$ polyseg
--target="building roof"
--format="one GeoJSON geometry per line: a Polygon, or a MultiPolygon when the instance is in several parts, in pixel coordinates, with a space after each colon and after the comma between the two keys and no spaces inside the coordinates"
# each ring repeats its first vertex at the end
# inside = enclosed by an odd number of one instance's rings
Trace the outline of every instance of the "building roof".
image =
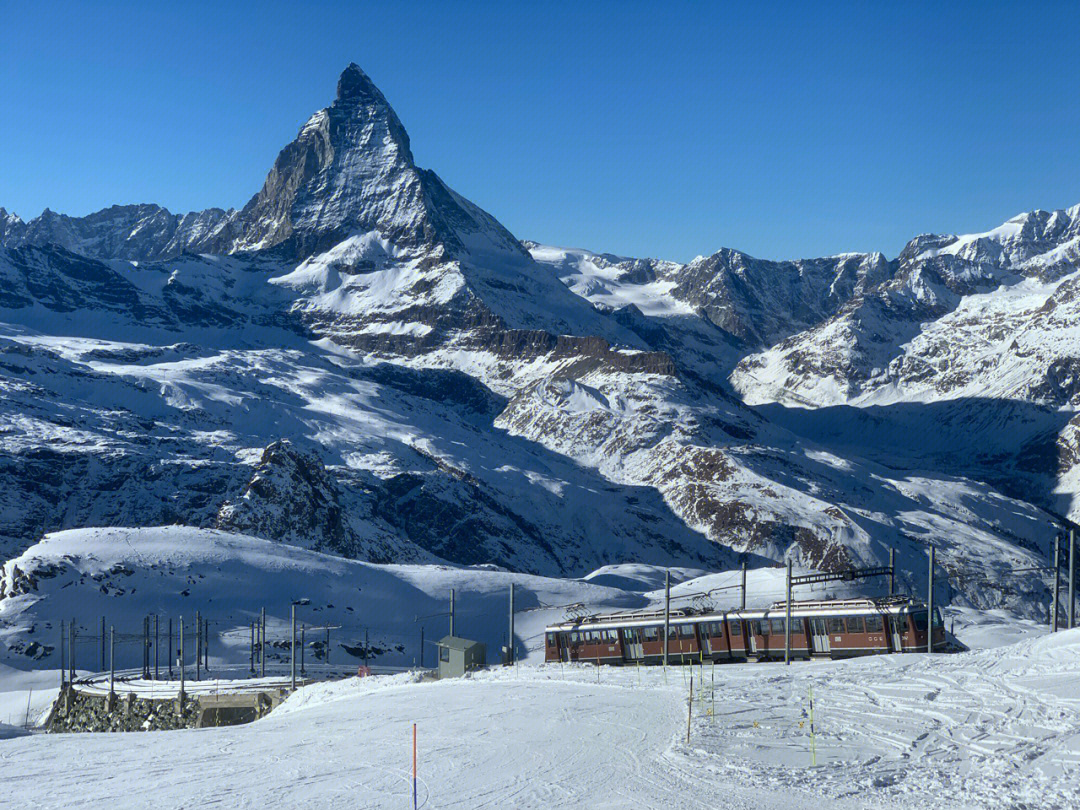
{"type": "Polygon", "coordinates": [[[483,646],[481,642],[476,641],[454,636],[447,635],[437,642],[437,646],[458,650],[466,650],[476,646],[483,646]]]}

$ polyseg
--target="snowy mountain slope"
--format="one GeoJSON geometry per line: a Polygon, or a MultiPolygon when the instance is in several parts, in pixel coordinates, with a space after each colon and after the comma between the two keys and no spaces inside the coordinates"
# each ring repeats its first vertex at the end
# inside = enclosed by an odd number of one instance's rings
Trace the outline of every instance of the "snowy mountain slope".
{"type": "Polygon", "coordinates": [[[606,482],[599,476],[538,446],[490,429],[500,401],[460,372],[400,368],[339,357],[313,348],[224,349],[187,343],[156,345],[53,338],[20,332],[4,341],[3,410],[8,544],[12,554],[43,529],[65,526],[184,522],[195,525],[220,525],[374,560],[446,558],[462,562],[493,562],[526,570],[583,573],[604,563],[636,558],[657,562],[691,559],[716,565],[724,554],[673,517],[654,492],[606,482]],[[316,491],[331,508],[315,513],[305,503],[316,491]],[[599,504],[584,510],[596,493],[605,493],[599,504]],[[280,436],[289,436],[293,450],[279,444],[280,436]]]}
{"type": "Polygon", "coordinates": [[[963,597],[981,608],[1001,604],[1033,616],[1040,615],[1047,590],[1040,580],[1010,571],[1043,565],[1054,527],[1039,509],[1003,496],[974,481],[928,472],[899,472],[852,456],[839,455],[808,442],[798,443],[774,429],[760,429],[752,441],[735,440],[693,408],[682,403],[669,391],[648,400],[641,385],[613,396],[601,380],[587,376],[575,382],[563,380],[532,388],[510,401],[497,423],[596,468],[614,481],[656,487],[672,510],[691,526],[728,547],[774,559],[791,558],[809,567],[829,569],[885,563],[891,547],[913,584],[923,580],[926,543],[936,543],[943,568],[952,574],[963,597]]]}
{"type": "Polygon", "coordinates": [[[971,395],[1044,401],[1072,397],[1057,386],[1074,343],[1067,324],[1080,260],[1080,205],[1066,210],[1024,214],[987,233],[956,237],[919,236],[899,256],[899,268],[892,279],[852,298],[836,316],[767,350],[744,359],[732,376],[732,382],[751,404],[791,395],[816,404],[905,400],[971,395]],[[1060,304],[1067,305],[1061,313],[1052,312],[1060,304]],[[1036,357],[1034,344],[1042,344],[1036,357]]]}
{"type": "MultiPolygon", "coordinates": [[[[211,622],[211,667],[236,666],[248,661],[249,624],[266,607],[269,642],[285,640],[293,600],[309,600],[297,610],[299,621],[310,627],[332,625],[333,661],[360,660],[344,647],[361,647],[367,630],[371,646],[382,651],[374,662],[391,666],[416,663],[420,615],[430,641],[445,635],[449,590],[456,590],[456,629],[487,644],[493,662],[505,640],[509,585],[515,583],[515,605],[522,613],[516,635],[520,650],[542,648],[543,625],[562,618],[565,605],[584,602],[606,611],[644,606],[644,596],[575,580],[548,578],[491,569],[424,565],[380,565],[316,553],[239,534],[174,526],[151,529],[88,529],[54,533],[4,565],[0,577],[0,658],[18,668],[58,668],[59,621],[79,617],[78,633],[88,640],[76,646],[76,668],[100,671],[100,617],[126,637],[141,630],[144,616],[153,612],[167,619],[192,621],[196,609],[211,622]]],[[[142,667],[140,644],[118,644],[117,668],[142,667]]],[[[428,649],[426,659],[430,666],[435,655],[428,649]]]]}
{"type": "MultiPolygon", "coordinates": [[[[1025,503],[1003,499],[993,487],[919,463],[901,475],[847,447],[836,451],[767,420],[729,394],[724,380],[739,357],[758,343],[795,331],[898,278],[879,255],[856,255],[793,263],[763,263],[730,250],[685,266],[534,247],[532,256],[491,217],[415,166],[404,129],[383,96],[355,65],[343,72],[333,104],[315,115],[279,156],[262,189],[203,254],[139,262],[81,257],[54,246],[7,247],[0,255],[0,320],[9,364],[1,378],[7,545],[15,554],[50,529],[117,524],[218,526],[373,560],[489,562],[538,573],[579,573],[626,561],[716,568],[735,552],[826,567],[885,561],[889,547],[900,547],[902,564],[915,576],[926,543],[938,539],[944,564],[960,571],[971,557],[983,577],[1045,548],[1051,519],[1025,503]]],[[[1037,614],[1047,597],[1039,575],[1016,586],[963,586],[966,599],[1037,614]]],[[[1063,226],[1046,222],[1042,231],[1056,239],[1063,226]]]]}
{"type": "MultiPolygon", "coordinates": [[[[853,254],[785,262],[761,260],[728,248],[684,265],[650,259],[631,259],[574,249],[557,248],[525,242],[536,261],[549,265],[570,288],[598,306],[613,309],[632,306],[644,316],[667,323],[681,316],[696,315],[728,337],[735,362],[752,349],[770,346],[784,338],[825,321],[854,296],[887,280],[896,268],[880,254],[853,254]]],[[[685,329],[693,322],[680,319],[685,329]]]]}
{"type": "MultiPolygon", "coordinates": [[[[732,382],[750,404],[777,402],[795,406],[782,419],[801,433],[797,424],[823,426],[823,419],[801,410],[805,405],[851,406],[872,411],[879,435],[890,434],[890,444],[883,444],[855,427],[868,421],[850,412],[842,428],[841,409],[828,419],[846,435],[845,442],[862,444],[865,454],[972,476],[1064,514],[1072,514],[1077,479],[1073,414],[1078,406],[1077,359],[1080,348],[1076,289],[1080,283],[1080,210],[1080,205],[1063,211],[1026,213],[987,233],[956,237],[917,237],[902,253],[896,278],[852,300],[837,317],[742,361],[732,375],[732,382]],[[918,430],[933,424],[929,437],[918,430]]],[[[781,412],[765,408],[775,418],[781,412]]]]}

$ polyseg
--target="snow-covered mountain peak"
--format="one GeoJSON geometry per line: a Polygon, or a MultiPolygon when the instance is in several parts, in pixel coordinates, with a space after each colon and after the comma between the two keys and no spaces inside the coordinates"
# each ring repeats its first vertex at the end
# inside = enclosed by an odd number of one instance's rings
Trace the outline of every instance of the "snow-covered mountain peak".
{"type": "Polygon", "coordinates": [[[1017,215],[987,232],[961,235],[923,234],[910,241],[898,258],[902,264],[924,262],[943,257],[978,265],[991,265],[1024,275],[1056,275],[1062,259],[1062,251],[1080,246],[1080,204],[1067,209],[1060,209],[1051,212],[1039,209],[1017,215]]]}
{"type": "Polygon", "coordinates": [[[350,63],[344,70],[339,78],[337,86],[337,101],[358,100],[365,103],[373,103],[380,104],[389,109],[386,99],[367,74],[355,63],[350,63]]]}

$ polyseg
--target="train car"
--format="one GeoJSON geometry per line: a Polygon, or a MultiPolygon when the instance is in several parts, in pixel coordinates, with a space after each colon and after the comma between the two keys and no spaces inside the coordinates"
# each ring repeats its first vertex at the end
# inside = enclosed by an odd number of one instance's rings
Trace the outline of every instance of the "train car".
{"type": "MultiPolygon", "coordinates": [[[[932,628],[935,650],[946,650],[946,639],[939,611],[935,609],[929,622],[926,605],[906,597],[891,597],[883,599],[856,599],[791,603],[791,653],[794,658],[842,658],[862,655],[926,651],[928,626],[932,628]]],[[[784,658],[786,639],[786,604],[779,601],[766,610],[709,611],[673,610],[668,614],[668,663],[777,660],[784,658]]],[[[578,618],[545,628],[546,661],[586,661],[601,664],[651,664],[663,662],[664,611],[639,611],[578,618]]]]}

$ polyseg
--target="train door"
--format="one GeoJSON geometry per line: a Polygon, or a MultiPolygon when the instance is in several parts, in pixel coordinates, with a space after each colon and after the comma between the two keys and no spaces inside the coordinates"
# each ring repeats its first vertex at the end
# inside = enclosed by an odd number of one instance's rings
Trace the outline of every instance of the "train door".
{"type": "Polygon", "coordinates": [[[755,633],[754,622],[744,622],[744,637],[746,641],[746,647],[748,655],[753,655],[757,654],[758,650],[757,634],[755,633]]]}
{"type": "Polygon", "coordinates": [[[888,619],[891,644],[893,651],[898,652],[902,652],[901,621],[906,622],[906,617],[898,616],[890,616],[888,619]]]}
{"type": "Polygon", "coordinates": [[[826,654],[830,653],[831,647],[827,628],[826,619],[822,617],[810,617],[810,622],[812,649],[812,654],[826,654]]]}
{"type": "Polygon", "coordinates": [[[634,628],[629,628],[621,631],[623,635],[623,650],[624,660],[631,661],[640,661],[644,656],[641,633],[640,629],[634,628]]]}
{"type": "Polygon", "coordinates": [[[571,633],[560,633],[560,657],[562,661],[567,662],[571,660],[571,633]]]}
{"type": "Polygon", "coordinates": [[[701,649],[704,654],[708,655],[712,654],[712,637],[714,624],[707,622],[698,625],[701,649]]]}

